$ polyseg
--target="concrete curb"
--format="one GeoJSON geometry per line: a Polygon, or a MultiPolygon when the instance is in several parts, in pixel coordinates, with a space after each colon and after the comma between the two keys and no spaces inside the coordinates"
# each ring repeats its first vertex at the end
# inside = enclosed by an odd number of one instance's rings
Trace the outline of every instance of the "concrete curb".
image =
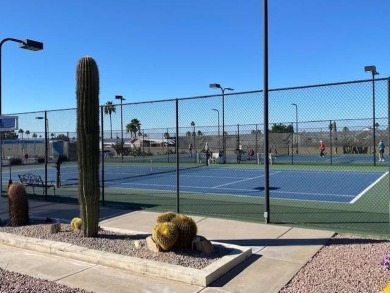
{"type": "MultiPolygon", "coordinates": [[[[142,259],[106,252],[94,250],[66,243],[52,241],[27,237],[13,234],[0,232],[0,243],[7,245],[30,250],[72,259],[124,270],[150,276],[158,277],[172,280],[179,281],[193,285],[198,285],[204,288],[252,255],[252,249],[235,245],[213,242],[214,245],[220,245],[233,250],[230,254],[223,257],[201,270],[149,260],[142,259]]],[[[119,229],[112,229],[118,232],[131,234],[130,231],[119,229]]]]}

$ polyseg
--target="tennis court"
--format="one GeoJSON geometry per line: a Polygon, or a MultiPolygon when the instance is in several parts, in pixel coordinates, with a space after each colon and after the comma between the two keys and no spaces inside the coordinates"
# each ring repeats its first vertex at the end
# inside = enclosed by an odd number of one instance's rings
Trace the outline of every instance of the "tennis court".
{"type": "MultiPolygon", "coordinates": [[[[384,172],[344,171],[298,170],[276,169],[270,171],[270,198],[277,199],[341,203],[354,203],[388,174],[384,172]]],[[[242,197],[264,197],[264,174],[263,165],[256,168],[239,168],[227,167],[213,164],[207,167],[203,165],[193,165],[186,169],[180,170],[180,192],[186,192],[196,194],[209,194],[242,197]]],[[[172,171],[172,166],[158,166],[149,164],[130,166],[125,163],[111,166],[105,166],[105,188],[163,191],[176,191],[176,171],[172,171]]],[[[77,166],[71,163],[63,164],[61,171],[61,185],[77,185],[77,166]]],[[[11,176],[14,181],[19,181],[17,175],[29,172],[44,178],[44,169],[27,168],[16,169],[11,176]]],[[[55,182],[56,175],[55,168],[49,167],[48,172],[48,180],[55,182]]],[[[4,181],[9,181],[5,173],[3,177],[4,181]]]]}

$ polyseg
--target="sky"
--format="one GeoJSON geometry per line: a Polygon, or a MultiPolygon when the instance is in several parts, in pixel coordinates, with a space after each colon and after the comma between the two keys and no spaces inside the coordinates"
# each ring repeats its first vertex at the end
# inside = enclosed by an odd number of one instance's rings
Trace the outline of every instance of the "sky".
{"type": "MultiPolygon", "coordinates": [[[[37,0],[33,1],[22,0],[2,1],[0,21],[0,40],[8,37],[35,40],[44,42],[44,50],[35,52],[19,49],[15,42],[5,42],[1,49],[2,91],[2,114],[8,114],[76,107],[76,68],[78,60],[84,56],[92,56],[98,64],[100,77],[100,104],[115,100],[115,95],[123,95],[127,102],[135,102],[201,96],[217,94],[215,90],[209,88],[209,83],[219,83],[224,87],[233,87],[236,93],[263,89],[263,0],[234,1],[230,0],[164,1],[147,0],[137,1],[70,0],[62,1],[37,0]]],[[[354,80],[369,79],[370,75],[364,72],[364,65],[375,65],[382,78],[390,75],[390,45],[388,16],[390,12],[390,0],[321,1],[305,0],[294,1],[284,0],[269,0],[269,89],[276,88],[354,80]]],[[[292,120],[294,114],[288,100],[290,114],[292,120]]]]}

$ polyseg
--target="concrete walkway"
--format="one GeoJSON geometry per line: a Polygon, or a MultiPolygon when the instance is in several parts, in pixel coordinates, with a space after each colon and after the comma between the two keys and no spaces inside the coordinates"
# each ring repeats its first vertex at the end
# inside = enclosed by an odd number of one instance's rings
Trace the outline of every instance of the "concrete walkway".
{"type": "MultiPolygon", "coordinates": [[[[265,293],[277,292],[308,262],[335,232],[252,223],[197,216],[192,218],[197,222],[198,233],[213,241],[228,243],[252,248],[253,255],[213,283],[208,287],[196,286],[180,282],[142,275],[108,267],[46,254],[5,245],[0,245],[0,267],[21,273],[53,281],[73,287],[77,287],[96,292],[155,292],[174,293],[199,292],[206,293],[217,292],[246,293],[250,292],[265,293]]],[[[101,227],[129,230],[150,233],[155,223],[158,213],[142,211],[131,211],[109,208],[101,208],[101,227]]],[[[34,216],[60,218],[69,220],[79,215],[79,206],[74,204],[30,201],[30,215],[34,216]]],[[[6,201],[2,199],[0,210],[0,217],[5,219],[8,215],[6,201]]]]}

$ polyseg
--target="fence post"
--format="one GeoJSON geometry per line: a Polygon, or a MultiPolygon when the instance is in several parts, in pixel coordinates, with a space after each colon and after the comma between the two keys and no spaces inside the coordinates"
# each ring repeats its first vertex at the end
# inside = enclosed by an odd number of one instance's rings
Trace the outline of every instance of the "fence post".
{"type": "Polygon", "coordinates": [[[169,158],[170,160],[169,155],[169,145],[168,141],[170,136],[169,134],[169,130],[167,127],[166,135],[166,139],[167,155],[167,161],[169,164],[169,158]]]}
{"type": "Polygon", "coordinates": [[[263,66],[264,72],[263,76],[264,88],[263,104],[264,118],[263,116],[264,122],[264,201],[264,219],[266,224],[270,222],[270,207],[269,172],[269,161],[268,157],[269,149],[268,150],[269,144],[269,114],[268,79],[268,0],[264,0],[263,2],[264,20],[263,18],[264,27],[263,25],[264,35],[264,40],[263,44],[264,48],[264,62],[263,66]]]}
{"type": "Polygon", "coordinates": [[[333,121],[329,120],[329,131],[330,147],[330,164],[331,166],[333,162],[332,161],[333,155],[333,151],[332,147],[333,149],[332,138],[332,122],[333,121]]]}
{"type": "Polygon", "coordinates": [[[258,150],[258,125],[256,122],[255,127],[255,152],[257,155],[259,151],[258,150]]]}
{"type": "Polygon", "coordinates": [[[241,151],[240,144],[241,146],[240,141],[240,128],[238,123],[237,128],[237,147],[236,145],[237,149],[236,151],[237,153],[237,163],[240,164],[241,160],[241,151]]]}
{"type": "Polygon", "coordinates": [[[102,106],[100,107],[101,125],[101,185],[102,203],[103,207],[105,204],[105,200],[104,179],[105,181],[104,172],[104,130],[104,122],[103,118],[104,110],[104,106],[102,106]]]}
{"type": "MultiPolygon", "coordinates": [[[[388,135],[388,156],[389,164],[388,162],[389,168],[389,175],[387,176],[390,176],[390,76],[387,81],[388,81],[387,87],[388,86],[387,90],[388,98],[387,97],[388,106],[387,104],[388,110],[388,123],[387,127],[388,135]]],[[[390,223],[390,179],[389,181],[389,225],[390,223]]]]}
{"type": "Polygon", "coordinates": [[[179,213],[180,213],[180,205],[179,201],[180,199],[179,195],[180,191],[180,172],[179,153],[179,121],[178,117],[179,117],[178,103],[178,99],[176,99],[176,140],[175,144],[176,154],[176,212],[179,213]]]}
{"type": "Polygon", "coordinates": [[[292,130],[291,137],[292,135],[291,144],[291,162],[293,166],[294,163],[294,140],[295,136],[294,138],[293,122],[291,122],[292,130]]]}

